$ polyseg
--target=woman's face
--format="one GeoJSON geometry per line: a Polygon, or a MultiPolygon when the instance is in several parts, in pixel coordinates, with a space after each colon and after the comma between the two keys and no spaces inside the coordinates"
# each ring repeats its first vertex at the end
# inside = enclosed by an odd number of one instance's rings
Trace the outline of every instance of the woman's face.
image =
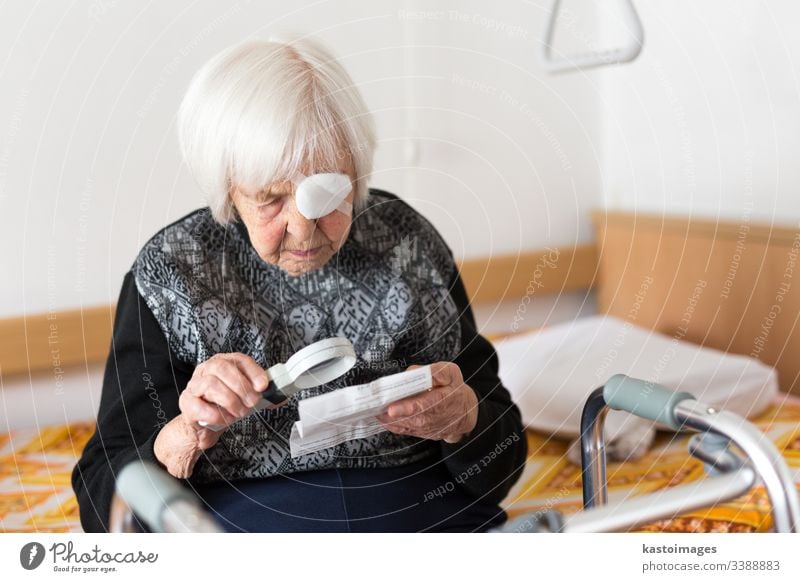
{"type": "MultiPolygon", "coordinates": [[[[234,187],[230,196],[248,232],[252,245],[265,262],[277,266],[292,276],[297,276],[319,268],[326,264],[347,240],[353,217],[337,210],[318,219],[309,219],[300,214],[295,203],[295,186],[290,180],[272,184],[263,190],[255,191],[234,187]]],[[[351,185],[354,180],[354,172],[351,164],[344,164],[338,171],[351,177],[351,185]]],[[[354,186],[345,200],[353,204],[354,186]]]]}

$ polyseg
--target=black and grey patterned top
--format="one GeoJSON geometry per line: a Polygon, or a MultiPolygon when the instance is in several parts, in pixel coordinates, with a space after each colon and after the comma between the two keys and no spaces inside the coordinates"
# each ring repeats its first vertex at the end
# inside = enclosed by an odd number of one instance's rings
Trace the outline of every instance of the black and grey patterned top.
{"type": "Polygon", "coordinates": [[[321,268],[296,278],[263,261],[252,247],[241,222],[227,229],[215,222],[208,209],[200,210],[161,231],[144,246],[133,267],[137,288],[160,325],[174,354],[182,360],[196,366],[218,352],[244,352],[265,368],[286,360],[296,351],[316,341],[337,335],[349,339],[354,347],[358,360],[351,371],[331,383],[295,394],[285,406],[251,415],[230,427],[196,470],[196,479],[218,480],[220,472],[228,478],[248,478],[330,467],[395,466],[432,454],[435,443],[385,432],[293,459],[289,449],[289,435],[298,415],[298,400],[405,370],[413,362],[454,361],[462,344],[458,313],[448,287],[456,269],[448,248],[434,228],[403,202],[374,193],[365,209],[354,218],[348,239],[334,258],[321,268]]]}
{"type": "MultiPolygon", "coordinates": [[[[357,363],[347,374],[328,384],[299,392],[282,408],[256,413],[230,426],[197,464],[191,481],[202,482],[262,477],[321,468],[384,467],[404,465],[422,459],[443,460],[454,475],[473,464],[502,439],[523,433],[518,411],[497,378],[497,358],[491,346],[478,332],[450,249],[431,224],[395,195],[372,189],[366,207],[354,217],[348,240],[325,266],[295,278],[259,258],[240,220],[222,227],[205,207],[164,228],[145,244],[126,277],[117,310],[113,344],[106,371],[97,428],[72,476],[81,507],[81,518],[87,531],[102,530],[106,523],[109,482],[116,468],[137,457],[154,459],[151,446],[160,428],[180,412],[176,402],[196,366],[219,352],[245,352],[265,368],[287,359],[296,351],[322,338],[344,336],[356,347],[357,363]],[[478,425],[468,439],[454,445],[386,432],[292,459],[288,441],[301,399],[405,370],[409,365],[455,361],[480,399],[478,425]]],[[[495,497],[512,486],[524,461],[524,437],[514,451],[465,486],[495,497]]]]}

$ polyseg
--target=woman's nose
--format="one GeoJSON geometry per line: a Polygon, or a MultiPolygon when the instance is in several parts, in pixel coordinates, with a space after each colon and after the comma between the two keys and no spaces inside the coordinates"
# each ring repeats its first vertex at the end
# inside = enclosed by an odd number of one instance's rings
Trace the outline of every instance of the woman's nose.
{"type": "Polygon", "coordinates": [[[287,232],[294,238],[301,241],[311,240],[316,226],[316,220],[307,218],[300,213],[294,201],[294,196],[288,204],[287,232]]]}

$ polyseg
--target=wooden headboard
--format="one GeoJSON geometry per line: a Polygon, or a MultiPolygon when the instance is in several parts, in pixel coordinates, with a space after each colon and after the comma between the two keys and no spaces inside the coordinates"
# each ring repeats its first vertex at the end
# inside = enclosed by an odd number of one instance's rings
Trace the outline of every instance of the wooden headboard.
{"type": "Polygon", "coordinates": [[[700,219],[614,212],[596,213],[593,218],[599,252],[598,309],[644,327],[657,330],[671,336],[729,352],[753,356],[777,368],[782,391],[800,394],[800,260],[800,228],[752,224],[749,220],[721,222],[700,219]]]}
{"type": "MultiPolygon", "coordinates": [[[[782,390],[800,394],[800,262],[800,229],[617,212],[599,212],[593,215],[597,243],[460,262],[460,269],[473,303],[519,302],[535,280],[537,296],[595,288],[599,310],[678,338],[730,352],[751,355],[777,367],[782,390]]],[[[70,367],[101,363],[107,358],[113,321],[113,306],[106,305],[80,310],[50,313],[0,320],[0,376],[5,377],[40,372],[58,375],[70,367]]]]}

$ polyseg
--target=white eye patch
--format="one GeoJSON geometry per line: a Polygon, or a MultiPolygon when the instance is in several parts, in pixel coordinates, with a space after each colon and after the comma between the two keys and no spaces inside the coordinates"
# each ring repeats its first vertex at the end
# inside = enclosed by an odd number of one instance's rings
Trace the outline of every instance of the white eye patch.
{"type": "Polygon", "coordinates": [[[336,210],[348,215],[352,213],[352,205],[345,200],[352,188],[350,177],[340,173],[321,173],[308,176],[298,175],[292,180],[296,187],[295,199],[298,211],[308,219],[318,219],[336,210]]]}

